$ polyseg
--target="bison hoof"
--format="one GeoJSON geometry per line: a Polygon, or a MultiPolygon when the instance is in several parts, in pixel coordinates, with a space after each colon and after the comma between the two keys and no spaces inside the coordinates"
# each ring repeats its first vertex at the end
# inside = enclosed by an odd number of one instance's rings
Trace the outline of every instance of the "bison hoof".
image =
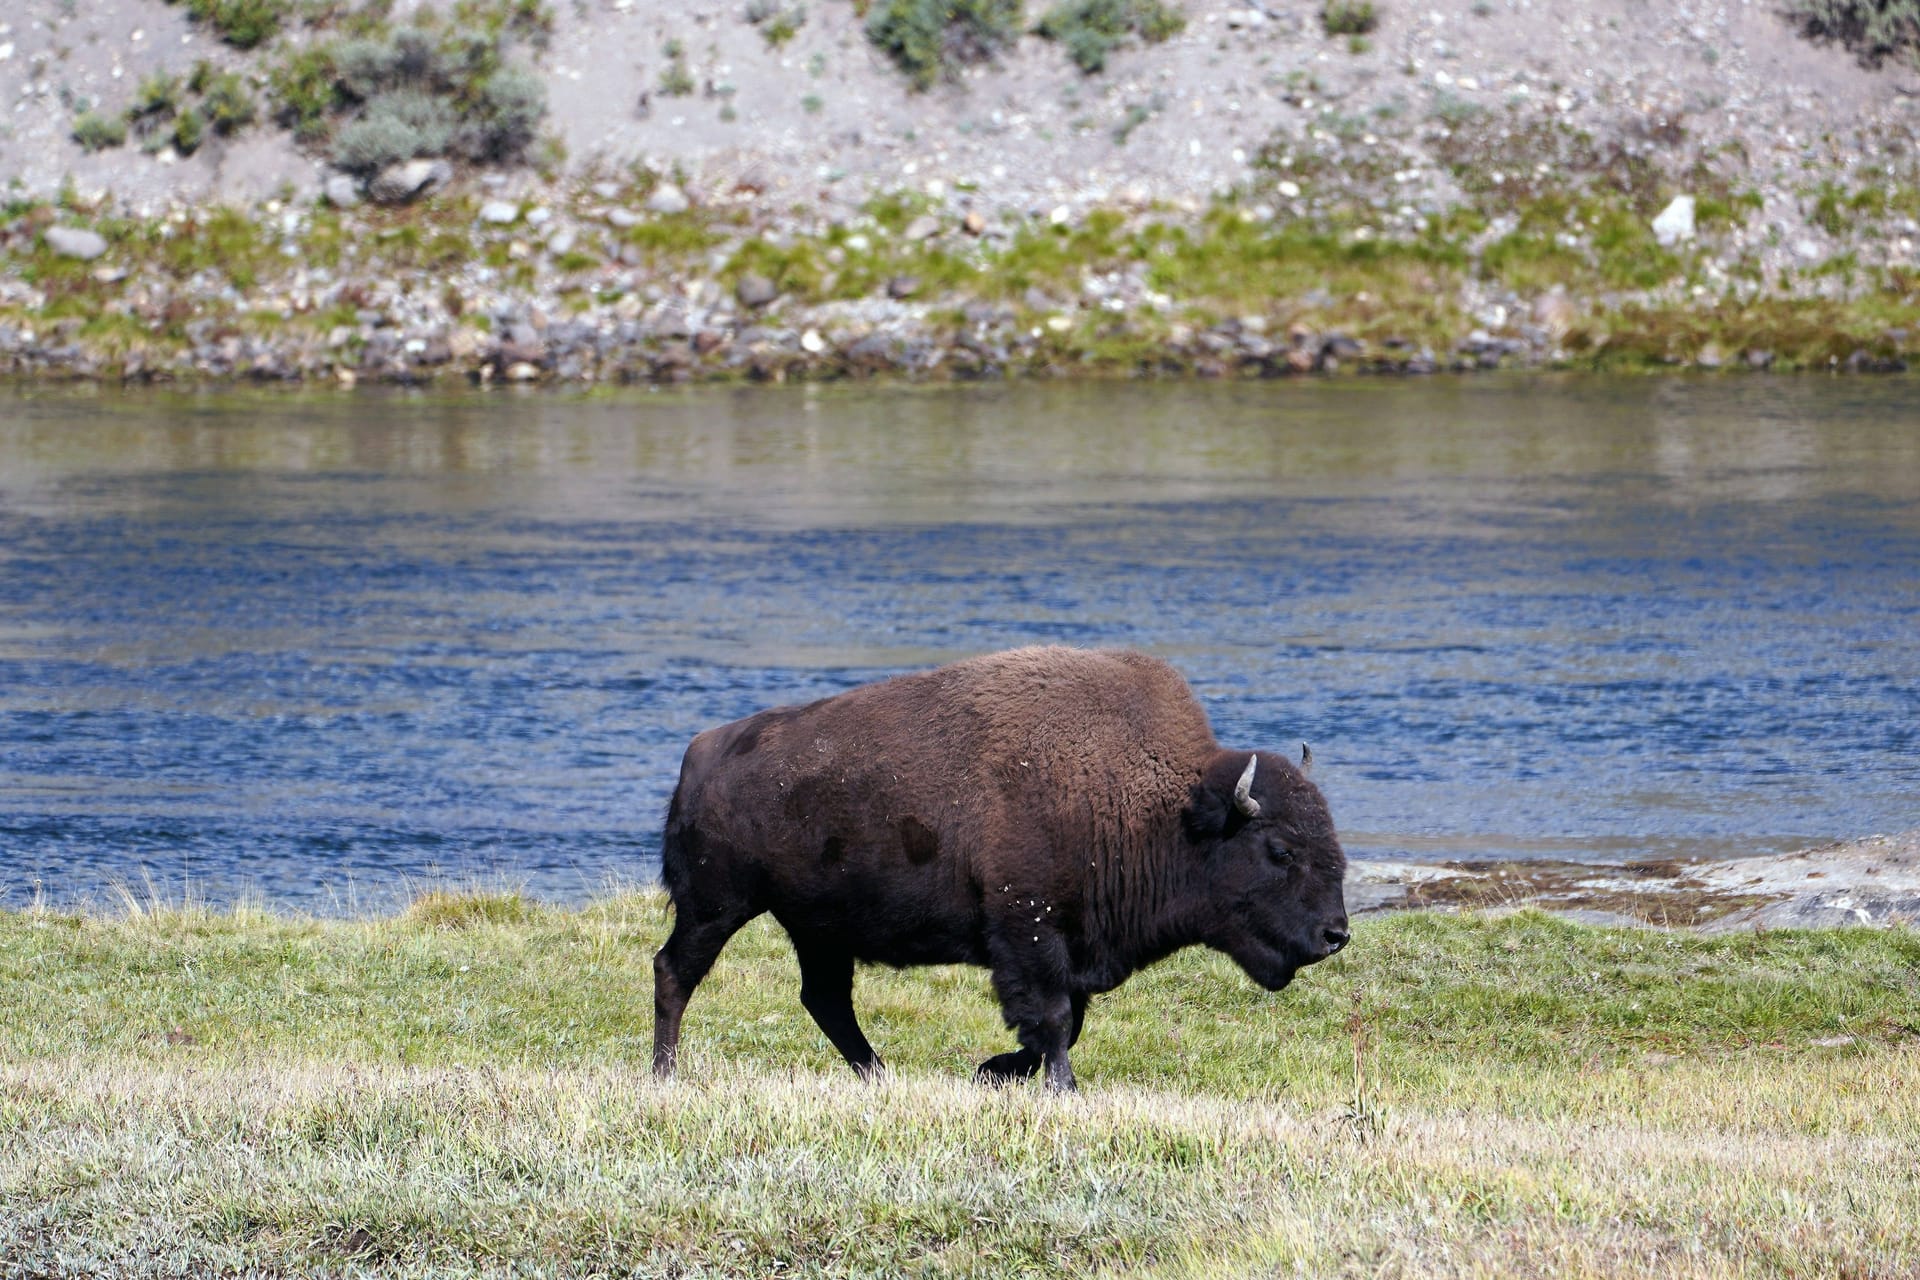
{"type": "Polygon", "coordinates": [[[999,1087],[1032,1077],[1039,1069],[1040,1063],[1039,1056],[1023,1049],[998,1055],[982,1063],[977,1069],[975,1078],[977,1082],[999,1087]]]}

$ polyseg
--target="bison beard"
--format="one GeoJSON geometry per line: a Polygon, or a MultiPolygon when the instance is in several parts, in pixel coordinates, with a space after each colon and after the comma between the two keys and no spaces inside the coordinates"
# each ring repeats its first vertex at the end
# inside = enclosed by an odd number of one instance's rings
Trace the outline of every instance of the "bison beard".
{"type": "Polygon", "coordinates": [[[1051,1088],[1075,1087],[1069,1058],[1091,995],[1112,989],[1138,969],[1195,942],[1222,950],[1271,991],[1347,943],[1343,855],[1320,791],[1282,756],[1220,748],[1194,695],[1172,667],[1137,653],[1035,648],[995,654],[859,688],[806,706],[775,709],[699,734],[689,746],[665,824],[661,874],[674,905],[675,926],[655,961],[655,1073],[672,1074],[686,1003],[729,937],[752,918],[770,911],[790,935],[801,967],[801,1001],[836,1048],[863,1077],[882,1065],[860,1028],[851,1001],[853,963],[985,965],[1019,1048],[983,1062],[979,1077],[998,1082],[1044,1071],[1051,1088]]]}

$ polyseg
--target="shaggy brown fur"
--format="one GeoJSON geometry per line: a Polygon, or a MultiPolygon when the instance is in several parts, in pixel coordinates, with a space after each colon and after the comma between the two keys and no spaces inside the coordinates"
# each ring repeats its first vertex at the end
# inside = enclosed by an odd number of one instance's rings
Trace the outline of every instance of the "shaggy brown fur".
{"type": "Polygon", "coordinates": [[[1272,990],[1345,943],[1344,858],[1319,791],[1284,758],[1260,752],[1250,795],[1260,811],[1250,818],[1232,796],[1252,753],[1220,749],[1186,682],[1166,663],[1135,653],[1031,647],[876,683],[811,705],[775,709],[698,735],[687,752],[664,832],[663,877],[676,909],[675,929],[656,961],[656,1071],[671,1072],[685,1003],[728,937],[750,918],[770,910],[791,935],[802,967],[802,1001],[852,1065],[864,1074],[880,1066],[850,1007],[854,960],[902,965],[963,962],[988,965],[1007,1020],[1024,1047],[982,1064],[988,1078],[1030,1074],[1044,1064],[1054,1088],[1073,1086],[1067,1055],[1090,995],[1114,987],[1133,971],[1193,942],[1216,946],[1272,990]]]}

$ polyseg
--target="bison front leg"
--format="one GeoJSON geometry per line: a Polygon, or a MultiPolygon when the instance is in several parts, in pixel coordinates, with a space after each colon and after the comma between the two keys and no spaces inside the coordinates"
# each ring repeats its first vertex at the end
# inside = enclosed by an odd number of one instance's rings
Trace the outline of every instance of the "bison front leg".
{"type": "Polygon", "coordinates": [[[1002,1006],[1004,1020],[1020,1040],[1022,1050],[994,1058],[980,1068],[984,1078],[1024,1076],[1044,1067],[1047,1087],[1056,1091],[1072,1091],[1076,1087],[1068,1052],[1078,1030],[1079,1014],[1084,1012],[1084,1000],[1077,1002],[1068,985],[1068,958],[1065,942],[1057,934],[1044,932],[989,939],[989,955],[993,982],[1002,1006]]]}
{"type": "MultiPolygon", "coordinates": [[[[998,1086],[1032,1077],[1041,1067],[1041,1057],[1037,1052],[1024,1048],[997,1055],[980,1064],[976,1071],[976,1080],[982,1083],[998,1086]]],[[[1078,1040],[1089,996],[1083,992],[1075,991],[1070,994],[1072,1017],[1072,1024],[1068,1040],[1069,1051],[1078,1040]]]]}

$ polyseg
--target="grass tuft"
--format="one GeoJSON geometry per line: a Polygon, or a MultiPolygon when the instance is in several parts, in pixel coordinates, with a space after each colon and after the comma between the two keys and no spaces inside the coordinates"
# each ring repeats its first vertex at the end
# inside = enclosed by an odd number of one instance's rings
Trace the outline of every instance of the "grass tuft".
{"type": "Polygon", "coordinates": [[[402,920],[417,927],[440,929],[470,928],[479,925],[525,924],[531,917],[534,910],[520,892],[459,892],[444,890],[431,890],[416,897],[403,912],[402,920]]]}

